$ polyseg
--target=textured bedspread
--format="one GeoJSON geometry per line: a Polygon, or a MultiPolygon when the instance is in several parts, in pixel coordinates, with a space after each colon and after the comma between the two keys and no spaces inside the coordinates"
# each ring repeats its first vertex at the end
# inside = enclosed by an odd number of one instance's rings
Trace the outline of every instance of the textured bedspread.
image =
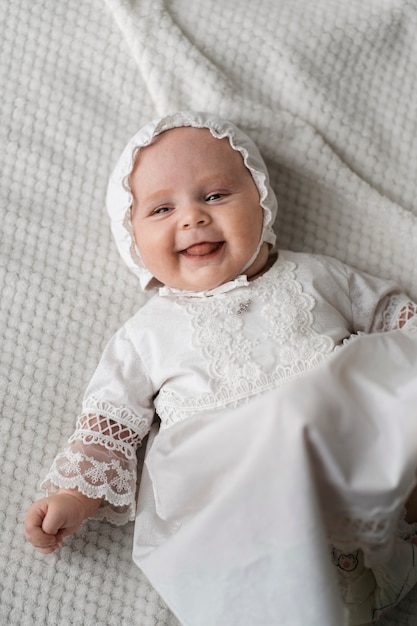
{"type": "MultiPolygon", "coordinates": [[[[3,3],[0,19],[1,142],[0,159],[1,253],[0,445],[2,466],[0,489],[0,624],[26,626],[171,626],[177,622],[131,560],[132,524],[119,529],[106,523],[89,522],[53,556],[41,556],[23,541],[23,516],[56,452],[71,433],[84,389],[108,337],[145,301],[133,278],[127,274],[111,240],[104,204],[107,178],[125,141],[150,118],[179,108],[211,110],[236,122],[256,140],[268,164],[280,204],[277,231],[280,247],[328,254],[377,275],[396,279],[417,299],[417,37],[417,7],[414,1],[400,0],[236,0],[230,3],[217,0],[92,0],[69,2],[23,0],[3,3]]],[[[417,618],[417,590],[413,591],[380,626],[414,626],[417,618]]]]}

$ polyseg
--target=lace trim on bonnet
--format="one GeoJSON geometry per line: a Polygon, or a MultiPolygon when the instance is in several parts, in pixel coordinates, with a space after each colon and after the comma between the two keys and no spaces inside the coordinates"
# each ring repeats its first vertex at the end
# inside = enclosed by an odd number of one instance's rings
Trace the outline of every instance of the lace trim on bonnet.
{"type": "Polygon", "coordinates": [[[136,157],[140,149],[150,145],[155,137],[170,129],[182,127],[207,128],[213,136],[219,139],[227,138],[232,148],[241,153],[245,165],[249,170],[258,189],[260,197],[260,203],[264,212],[264,225],[258,248],[242,270],[246,269],[256,257],[263,242],[275,245],[276,236],[272,228],[277,212],[277,202],[276,197],[270,185],[268,170],[257,147],[250,137],[230,122],[204,112],[178,112],[155,120],[141,129],[127,144],[111,176],[107,192],[107,208],[111,221],[112,232],[120,254],[127,266],[139,279],[143,290],[154,286],[155,279],[143,263],[133,237],[130,215],[133,198],[129,184],[129,177],[133,169],[136,157]]]}

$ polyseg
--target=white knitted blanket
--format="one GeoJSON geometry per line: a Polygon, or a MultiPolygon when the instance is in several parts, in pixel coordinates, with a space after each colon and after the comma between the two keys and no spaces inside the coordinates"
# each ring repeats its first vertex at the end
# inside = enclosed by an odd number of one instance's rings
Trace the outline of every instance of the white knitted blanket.
{"type": "MultiPolygon", "coordinates": [[[[89,522],[53,556],[40,556],[24,541],[22,524],[26,508],[38,494],[37,485],[72,429],[86,384],[110,335],[145,301],[133,277],[127,274],[111,240],[103,203],[108,175],[126,140],[143,124],[157,115],[181,108],[213,111],[236,122],[257,141],[269,166],[280,205],[277,229],[280,247],[329,254],[376,275],[395,278],[417,299],[417,6],[414,0],[191,0],[91,0],[75,1],[21,0],[3,3],[0,19],[1,171],[1,324],[0,377],[1,401],[0,442],[2,466],[0,492],[0,625],[22,626],[135,626],[174,625],[176,621],[131,560],[132,524],[119,529],[106,523],[89,522]]],[[[417,623],[417,593],[412,593],[380,624],[412,626],[417,623]]]]}

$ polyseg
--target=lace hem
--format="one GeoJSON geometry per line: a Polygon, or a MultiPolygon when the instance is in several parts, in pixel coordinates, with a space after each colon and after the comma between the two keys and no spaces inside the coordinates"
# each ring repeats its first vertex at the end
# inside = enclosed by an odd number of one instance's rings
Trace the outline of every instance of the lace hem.
{"type": "Polygon", "coordinates": [[[104,500],[98,510],[92,517],[100,519],[104,518],[118,525],[134,520],[136,508],[136,486],[137,466],[136,457],[128,459],[118,452],[99,445],[91,444],[85,445],[81,440],[73,439],[67,448],[56,457],[51,468],[40,487],[48,493],[56,493],[59,488],[77,489],[88,498],[104,500]]]}
{"type": "Polygon", "coordinates": [[[396,294],[390,297],[388,305],[383,314],[382,319],[381,332],[385,332],[400,329],[407,331],[417,331],[417,304],[409,300],[407,296],[403,294],[396,294]]]}

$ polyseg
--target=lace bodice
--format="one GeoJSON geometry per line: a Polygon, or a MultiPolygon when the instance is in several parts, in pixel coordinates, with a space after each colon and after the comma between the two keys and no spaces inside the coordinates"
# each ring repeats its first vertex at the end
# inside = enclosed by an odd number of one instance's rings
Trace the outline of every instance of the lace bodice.
{"type": "Polygon", "coordinates": [[[245,403],[250,397],[273,388],[311,369],[355,333],[365,333],[417,327],[416,306],[391,283],[352,270],[337,261],[317,256],[283,252],[269,271],[252,282],[239,279],[209,294],[187,295],[163,291],[148,302],[109,342],[98,368],[86,391],[82,413],[67,448],[56,458],[44,485],[48,489],[76,487],[90,497],[104,498],[105,504],[99,510],[99,516],[106,516],[115,523],[134,518],[136,485],[136,448],[149,430],[156,408],[163,429],[200,412],[215,411],[245,403]]]}
{"type": "Polygon", "coordinates": [[[295,279],[295,264],[289,261],[283,261],[272,271],[267,273],[257,281],[222,297],[200,298],[178,297],[174,303],[190,321],[191,341],[189,345],[190,358],[194,352],[194,362],[206,371],[197,392],[191,387],[185,393],[163,384],[154,404],[162,421],[162,428],[202,410],[215,410],[229,406],[237,406],[252,396],[272,388],[311,368],[333,349],[335,340],[315,329],[313,316],[314,298],[303,290],[301,284],[295,279]]]}

